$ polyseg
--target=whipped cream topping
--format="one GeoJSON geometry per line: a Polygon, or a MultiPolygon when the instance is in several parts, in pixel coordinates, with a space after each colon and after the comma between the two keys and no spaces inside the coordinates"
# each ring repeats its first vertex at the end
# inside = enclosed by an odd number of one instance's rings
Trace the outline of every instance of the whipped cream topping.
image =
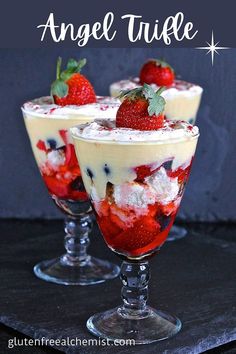
{"type": "MultiPolygon", "coordinates": [[[[202,93],[203,89],[198,85],[193,84],[182,80],[175,80],[172,85],[165,90],[161,95],[166,99],[170,99],[174,96],[179,95],[185,95],[190,97],[195,95],[199,95],[202,93]]],[[[110,87],[111,91],[117,91],[117,92],[126,90],[130,90],[135,88],[141,86],[140,81],[138,77],[134,77],[136,78],[125,79],[127,80],[121,80],[117,82],[112,83],[110,87]]],[[[152,88],[156,90],[160,87],[155,84],[151,84],[152,88]]]]}
{"type": "Polygon", "coordinates": [[[197,126],[193,126],[185,121],[173,121],[165,120],[162,128],[157,130],[148,131],[144,131],[132,129],[124,128],[117,128],[115,125],[115,120],[96,119],[94,122],[80,125],[75,127],[71,128],[71,132],[73,136],[82,138],[87,140],[101,140],[105,141],[128,142],[146,142],[151,141],[160,142],[165,142],[169,140],[185,140],[190,139],[198,135],[199,131],[197,126]]]}
{"type": "Polygon", "coordinates": [[[115,116],[120,104],[120,100],[116,98],[108,96],[97,96],[97,101],[98,102],[84,105],[72,105],[60,106],[54,103],[51,96],[44,96],[25,103],[22,108],[22,110],[33,115],[45,117],[55,116],[58,118],[68,118],[74,115],[78,115],[93,116],[105,118],[110,118],[115,116]]]}

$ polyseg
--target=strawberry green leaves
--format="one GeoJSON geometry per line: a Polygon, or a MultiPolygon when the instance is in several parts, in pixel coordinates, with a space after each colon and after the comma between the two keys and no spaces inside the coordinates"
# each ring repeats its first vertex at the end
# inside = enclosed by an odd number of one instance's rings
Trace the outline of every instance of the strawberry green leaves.
{"type": "Polygon", "coordinates": [[[67,65],[67,70],[65,71],[73,73],[79,73],[81,71],[82,67],[84,67],[86,64],[87,60],[85,58],[78,61],[74,59],[70,58],[72,59],[69,59],[67,65]]]}
{"type": "Polygon", "coordinates": [[[51,86],[51,95],[55,95],[61,98],[67,96],[68,92],[68,85],[62,80],[58,79],[53,82],[51,86]]]}
{"type": "Polygon", "coordinates": [[[151,86],[147,84],[144,84],[143,87],[143,94],[148,101],[149,103],[148,108],[148,112],[150,116],[154,115],[158,116],[159,114],[163,113],[165,105],[165,100],[161,95],[161,94],[165,89],[165,87],[162,87],[157,90],[157,92],[155,92],[151,86]]]}
{"type": "Polygon", "coordinates": [[[126,90],[121,92],[121,93],[118,98],[127,98],[131,100],[134,100],[138,98],[145,98],[148,102],[148,112],[149,116],[155,115],[157,116],[162,113],[163,113],[165,106],[165,100],[161,95],[161,94],[165,89],[165,87],[161,87],[155,92],[151,85],[145,84],[143,86],[130,90],[126,90]]]}
{"type": "Polygon", "coordinates": [[[122,99],[123,98],[136,99],[138,97],[142,97],[142,93],[143,89],[142,87],[137,87],[137,88],[129,90],[124,90],[120,91],[120,93],[118,97],[122,99]]]}
{"type": "Polygon", "coordinates": [[[74,73],[80,73],[81,69],[85,66],[86,62],[86,59],[82,59],[78,61],[72,58],[68,60],[68,62],[65,70],[61,72],[61,70],[62,60],[60,56],[57,61],[56,76],[56,80],[52,83],[51,88],[51,95],[53,96],[55,95],[61,98],[66,97],[69,89],[67,84],[66,81],[69,80],[74,73]]]}

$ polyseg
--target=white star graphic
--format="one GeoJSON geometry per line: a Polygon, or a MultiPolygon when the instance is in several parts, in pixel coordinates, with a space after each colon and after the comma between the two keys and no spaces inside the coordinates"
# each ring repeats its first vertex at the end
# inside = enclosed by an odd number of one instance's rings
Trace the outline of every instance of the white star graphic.
{"type": "Polygon", "coordinates": [[[218,47],[219,42],[215,43],[214,40],[214,34],[212,30],[212,32],[211,43],[207,42],[206,42],[208,46],[204,47],[196,47],[196,49],[208,50],[206,54],[212,53],[211,54],[211,58],[212,64],[213,67],[214,61],[214,57],[215,53],[218,54],[219,54],[218,50],[227,49],[229,49],[229,47],[218,47]]]}

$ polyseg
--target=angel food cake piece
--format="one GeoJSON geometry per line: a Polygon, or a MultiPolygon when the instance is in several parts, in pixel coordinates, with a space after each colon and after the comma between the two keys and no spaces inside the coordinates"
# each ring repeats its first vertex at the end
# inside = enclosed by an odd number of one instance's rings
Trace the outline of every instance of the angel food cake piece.
{"type": "Polygon", "coordinates": [[[161,86],[165,86],[166,90],[161,94],[165,99],[166,103],[164,112],[167,118],[171,120],[178,119],[187,121],[192,124],[194,124],[200,103],[203,90],[200,86],[181,80],[177,80],[175,77],[174,70],[164,61],[152,59],[145,63],[141,69],[139,77],[121,80],[110,85],[110,94],[114,97],[118,97],[122,91],[131,90],[140,86],[145,83],[150,84],[155,91],[161,86]]]}

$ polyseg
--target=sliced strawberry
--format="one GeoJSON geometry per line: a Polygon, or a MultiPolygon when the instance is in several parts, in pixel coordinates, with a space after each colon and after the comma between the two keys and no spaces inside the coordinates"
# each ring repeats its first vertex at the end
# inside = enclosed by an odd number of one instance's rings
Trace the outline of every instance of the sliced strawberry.
{"type": "Polygon", "coordinates": [[[47,150],[45,142],[41,140],[38,140],[37,145],[36,143],[36,147],[40,150],[47,152],[47,150]]]}
{"type": "Polygon", "coordinates": [[[112,222],[112,220],[108,217],[103,216],[103,217],[98,218],[98,224],[101,230],[101,231],[108,243],[110,243],[110,239],[112,240],[115,236],[122,232],[122,230],[117,224],[112,222]]]}
{"type": "Polygon", "coordinates": [[[88,196],[86,192],[84,191],[78,191],[70,189],[68,195],[64,197],[64,198],[72,200],[76,200],[83,201],[88,200],[88,196]]]}
{"type": "Polygon", "coordinates": [[[188,179],[191,167],[191,163],[187,168],[183,169],[181,167],[177,169],[174,171],[171,170],[167,171],[168,176],[174,178],[178,177],[178,181],[181,185],[183,182],[187,182],[187,178],[188,179]]]}
{"type": "Polygon", "coordinates": [[[96,212],[99,216],[100,217],[104,216],[108,216],[109,215],[110,207],[109,203],[105,200],[103,200],[99,202],[93,202],[94,208],[96,212]]]}
{"type": "Polygon", "coordinates": [[[134,169],[137,175],[136,179],[134,180],[137,182],[144,182],[144,180],[145,178],[150,176],[157,172],[160,168],[162,166],[159,166],[155,168],[153,168],[153,165],[142,165],[135,168],[134,169]]]}
{"type": "Polygon", "coordinates": [[[114,203],[110,208],[110,216],[111,222],[112,222],[118,226],[119,228],[124,229],[127,227],[127,221],[129,218],[129,213],[126,213],[125,210],[122,209],[117,207],[114,203]]]}
{"type": "Polygon", "coordinates": [[[66,157],[65,164],[68,165],[68,169],[69,168],[73,166],[78,165],[77,157],[76,156],[75,149],[73,144],[67,144],[65,149],[65,153],[66,157]]]}
{"type": "Polygon", "coordinates": [[[55,178],[56,177],[46,176],[44,174],[43,178],[46,185],[50,193],[51,194],[55,195],[60,198],[66,198],[69,194],[69,189],[68,185],[63,183],[55,178]]]}
{"type": "Polygon", "coordinates": [[[59,133],[62,139],[66,146],[68,143],[68,136],[67,138],[68,131],[66,130],[59,130],[59,133]]]}
{"type": "Polygon", "coordinates": [[[65,144],[64,150],[65,150],[66,159],[65,161],[65,165],[73,166],[74,165],[78,165],[78,163],[75,151],[74,145],[69,143],[68,135],[68,131],[66,130],[59,130],[59,133],[62,139],[65,144]]]}
{"type": "Polygon", "coordinates": [[[149,205],[148,210],[149,210],[148,215],[152,217],[155,217],[158,212],[160,208],[159,204],[157,203],[156,203],[152,205],[149,205]]]}
{"type": "Polygon", "coordinates": [[[139,257],[142,255],[150,253],[159,248],[165,241],[172,226],[174,221],[174,216],[170,221],[168,225],[161,233],[159,228],[159,232],[154,236],[152,241],[143,247],[142,245],[142,247],[131,250],[128,252],[126,252],[126,254],[132,257],[139,257]]]}
{"type": "Polygon", "coordinates": [[[143,165],[139,166],[135,168],[134,169],[137,175],[136,179],[134,180],[138,182],[143,182],[145,178],[151,175],[152,174],[151,171],[151,166],[149,165],[143,165]]]}
{"type": "Polygon", "coordinates": [[[124,252],[129,252],[145,247],[154,241],[160,231],[160,225],[154,219],[149,216],[144,216],[137,221],[133,226],[125,230],[116,237],[113,241],[113,247],[117,250],[126,251],[124,252]]]}
{"type": "Polygon", "coordinates": [[[72,176],[79,177],[81,176],[81,172],[79,166],[74,165],[70,168],[70,172],[74,175],[72,176]]]}
{"type": "Polygon", "coordinates": [[[176,206],[175,202],[171,202],[165,205],[161,205],[161,209],[163,214],[168,216],[177,212],[178,206],[176,206]]]}
{"type": "Polygon", "coordinates": [[[170,229],[173,223],[172,221],[169,226],[164,230],[158,233],[152,242],[150,243],[145,247],[139,248],[134,250],[130,252],[130,256],[136,257],[142,255],[150,253],[153,251],[158,249],[165,241],[168,235],[170,229]]]}

